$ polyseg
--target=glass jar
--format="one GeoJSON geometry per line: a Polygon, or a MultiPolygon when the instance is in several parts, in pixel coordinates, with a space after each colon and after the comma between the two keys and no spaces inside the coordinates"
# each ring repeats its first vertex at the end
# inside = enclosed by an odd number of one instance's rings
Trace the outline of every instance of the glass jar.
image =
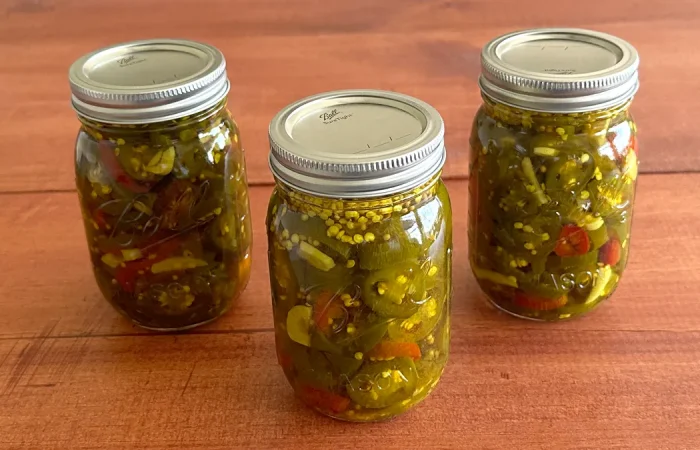
{"type": "Polygon", "coordinates": [[[238,128],[225,107],[229,87],[223,55],[214,47],[189,41],[157,40],[121,44],[86,55],[74,63],[70,71],[73,105],[82,124],[77,136],[75,168],[77,188],[95,277],[104,296],[118,311],[142,327],[157,330],[183,330],[214,320],[228,310],[248,282],[250,271],[251,230],[244,157],[238,128]]]}
{"type": "Polygon", "coordinates": [[[442,119],[434,108],[409,96],[383,91],[339,91],[310,97],[284,108],[270,124],[270,165],[277,183],[270,201],[267,218],[269,263],[278,360],[300,400],[319,412],[339,419],[361,422],[385,420],[402,413],[424,399],[437,384],[447,360],[449,344],[452,240],[450,199],[439,175],[445,159],[442,119]]]}
{"type": "Polygon", "coordinates": [[[636,127],[629,111],[631,100],[638,87],[638,57],[634,48],[626,42],[609,35],[582,30],[548,29],[513,33],[494,40],[484,48],[482,55],[483,70],[480,82],[484,103],[476,115],[471,136],[470,208],[469,227],[470,259],[473,272],[481,288],[496,307],[518,317],[551,321],[572,318],[588,312],[612,294],[619,282],[627,261],[638,163],[636,127]]]}

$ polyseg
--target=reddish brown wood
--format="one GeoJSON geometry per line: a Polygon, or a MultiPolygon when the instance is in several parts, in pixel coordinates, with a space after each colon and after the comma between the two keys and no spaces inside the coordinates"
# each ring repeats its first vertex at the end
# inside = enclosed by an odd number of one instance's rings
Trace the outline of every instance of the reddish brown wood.
{"type": "Polygon", "coordinates": [[[396,90],[422,98],[438,108],[446,120],[449,157],[445,173],[450,178],[464,177],[468,173],[467,144],[472,117],[481,100],[475,82],[479,71],[479,48],[494,36],[515,29],[539,26],[567,25],[600,29],[626,38],[638,47],[642,58],[642,88],[634,106],[639,123],[644,158],[642,171],[700,171],[700,141],[690,118],[700,109],[700,60],[691,57],[695,49],[694,31],[700,24],[700,3],[690,0],[673,2],[624,0],[615,2],[592,1],[583,6],[575,0],[525,2],[512,0],[427,2],[422,0],[337,2],[250,0],[200,2],[195,9],[190,1],[126,0],[83,1],[49,0],[11,0],[0,3],[0,122],[0,160],[13,163],[0,165],[0,191],[73,189],[72,151],[77,122],[68,102],[67,70],[72,61],[87,51],[119,41],[160,36],[176,36],[204,40],[220,47],[228,58],[232,87],[229,104],[243,131],[251,184],[268,183],[272,180],[267,168],[267,124],[276,111],[291,101],[321,91],[346,88],[378,88],[396,90]]]}
{"type": "Polygon", "coordinates": [[[473,329],[456,321],[450,363],[436,392],[415,410],[389,423],[356,425],[334,421],[312,412],[296,401],[275,359],[273,337],[271,332],[149,337],[45,338],[0,341],[0,444],[3,448],[100,449],[330,449],[354,450],[359,448],[492,449],[516,448],[523,449],[667,449],[694,448],[700,438],[698,427],[700,390],[700,332],[647,331],[643,332],[528,329],[473,329]]]}
{"type": "Polygon", "coordinates": [[[448,181],[454,209],[455,247],[452,358],[436,393],[414,411],[388,423],[359,426],[332,421],[309,411],[296,402],[275,360],[265,242],[264,213],[271,186],[251,187],[254,227],[254,261],[251,282],[232,311],[214,323],[186,334],[156,336],[132,326],[102,299],[92,278],[76,196],[72,189],[72,148],[76,122],[68,104],[67,67],[79,55],[98,46],[136,38],[174,35],[210,41],[228,56],[233,87],[229,102],[244,132],[251,183],[268,183],[266,123],[281,106],[301,96],[328,89],[363,87],[393,89],[420,97],[437,106],[447,122],[449,155],[446,177],[463,179],[467,174],[467,140],[471,118],[478,105],[478,49],[492,36],[521,27],[562,25],[591,27],[626,37],[639,48],[642,58],[642,89],[635,103],[642,143],[642,169],[647,172],[700,170],[699,137],[693,125],[700,105],[700,60],[692,57],[700,18],[700,3],[692,0],[663,3],[659,0],[610,2],[485,0],[320,2],[308,0],[207,0],[196,4],[183,0],[0,0],[0,289],[0,449],[279,449],[433,448],[696,449],[700,440],[700,305],[697,292],[700,279],[700,203],[697,196],[700,174],[640,175],[629,266],[613,299],[585,318],[565,323],[544,325],[508,318],[486,305],[468,268],[466,235],[466,180],[448,181]]]}

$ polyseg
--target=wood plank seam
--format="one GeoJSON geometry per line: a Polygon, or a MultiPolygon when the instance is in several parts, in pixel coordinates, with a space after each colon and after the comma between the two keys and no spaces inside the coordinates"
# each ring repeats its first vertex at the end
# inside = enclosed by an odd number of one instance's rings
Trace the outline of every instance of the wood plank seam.
{"type": "MultiPolygon", "coordinates": [[[[111,338],[133,338],[142,337],[149,338],[171,336],[180,336],[184,337],[249,335],[274,333],[274,328],[227,330],[191,330],[184,332],[165,332],[161,333],[155,332],[110,333],[90,334],[83,333],[59,335],[54,336],[48,335],[7,337],[0,337],[0,342],[25,341],[33,342],[37,340],[48,341],[76,339],[111,338]]],[[[547,333],[560,334],[603,333],[621,333],[625,334],[646,333],[661,333],[683,335],[690,335],[700,333],[700,329],[673,330],[665,329],[648,329],[642,330],[620,329],[599,329],[595,328],[589,329],[545,329],[549,324],[542,324],[542,327],[520,326],[516,328],[506,328],[496,329],[500,332],[510,332],[521,333],[546,331],[547,333]]],[[[495,331],[494,327],[486,326],[484,327],[471,327],[465,330],[460,330],[458,334],[462,335],[474,332],[495,331]]],[[[519,320],[507,316],[506,320],[519,320]]]]}
{"type": "Polygon", "coordinates": [[[145,331],[141,332],[109,333],[99,333],[95,334],[81,333],[56,335],[20,336],[0,337],[0,342],[5,341],[24,340],[31,341],[39,339],[44,340],[69,339],[90,338],[106,338],[139,337],[150,337],[159,336],[178,335],[185,336],[189,335],[196,336],[219,335],[244,335],[266,333],[274,332],[274,328],[268,327],[266,328],[260,328],[220,330],[206,330],[200,329],[190,330],[186,332],[166,332],[162,333],[145,331]]]}

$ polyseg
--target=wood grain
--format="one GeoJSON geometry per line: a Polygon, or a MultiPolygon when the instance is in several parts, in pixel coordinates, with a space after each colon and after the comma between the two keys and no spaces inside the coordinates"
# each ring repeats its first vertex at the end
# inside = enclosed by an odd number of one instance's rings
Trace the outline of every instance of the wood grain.
{"type": "MultiPolygon", "coordinates": [[[[90,274],[77,205],[73,193],[2,195],[5,215],[0,223],[0,241],[5,243],[0,262],[0,311],[0,430],[0,447],[17,448],[123,449],[226,448],[364,448],[369,441],[381,438],[382,448],[452,448],[498,449],[516,441],[518,448],[594,449],[689,448],[700,439],[697,423],[700,418],[700,314],[696,292],[700,262],[700,237],[693,225],[700,219],[693,190],[700,182],[700,175],[644,175],[640,178],[630,264],[614,299],[586,318],[562,324],[542,325],[508,318],[485,305],[467,268],[465,233],[456,232],[452,357],[440,387],[420,408],[390,423],[364,426],[342,424],[314,414],[295,401],[275,359],[265,258],[255,258],[252,281],[235,309],[219,321],[187,334],[156,336],[133,327],[101,299],[90,274]],[[28,239],[17,239],[20,229],[28,239]]],[[[255,255],[265,255],[263,218],[270,187],[251,188],[255,233],[255,255]]],[[[456,231],[466,229],[466,181],[449,181],[456,231]]]]}
{"type": "Polygon", "coordinates": [[[206,0],[194,3],[184,0],[0,0],[0,369],[0,449],[316,449],[508,449],[697,449],[700,445],[700,308],[697,294],[700,278],[700,201],[697,196],[700,179],[700,138],[694,127],[700,105],[700,59],[692,57],[700,23],[700,2],[689,0],[556,1],[474,0],[357,0],[353,2],[306,0],[206,0]],[[454,208],[455,250],[451,359],[438,389],[419,408],[386,424],[358,425],[336,422],[300,406],[275,361],[264,223],[271,178],[267,169],[266,124],[278,109],[293,100],[323,90],[365,87],[398,90],[435,104],[446,120],[449,157],[445,172],[454,208]],[[585,318],[560,324],[541,324],[513,319],[487,306],[469,270],[466,243],[467,141],[471,118],[480,101],[475,82],[479,69],[479,48],[492,37],[514,29],[561,25],[600,29],[631,40],[642,56],[642,87],[634,106],[641,134],[643,175],[639,177],[630,262],[615,297],[585,318]],[[66,72],[71,62],[83,53],[114,42],[160,36],[192,38],[210,42],[225,51],[233,85],[229,104],[243,131],[250,177],[254,227],[253,271],[250,284],[231,312],[212,324],[184,334],[153,334],[132,326],[101,298],[92,276],[73,182],[72,155],[76,121],[70,108],[66,72]]]}
{"type": "Polygon", "coordinates": [[[693,448],[700,438],[698,427],[700,390],[700,332],[551,331],[543,329],[472,329],[456,321],[453,332],[451,361],[437,390],[417,409],[391,422],[368,425],[346,424],[319,416],[297,403],[276,363],[272,332],[199,335],[142,336],[3,340],[0,344],[0,447],[15,449],[175,449],[286,448],[354,450],[378,444],[384,449],[502,449],[506,448],[607,449],[670,449],[693,448]]]}
{"type": "Polygon", "coordinates": [[[700,24],[700,3],[693,0],[671,2],[627,0],[608,2],[601,0],[587,2],[585,7],[575,0],[526,2],[511,0],[372,1],[360,0],[355,2],[292,0],[282,3],[271,0],[207,0],[194,12],[191,1],[125,0],[8,0],[0,2],[0,99],[0,160],[13,163],[0,165],[0,191],[73,190],[72,154],[77,122],[70,108],[66,73],[71,62],[84,53],[108,44],[139,38],[171,36],[205,40],[219,47],[227,56],[232,84],[230,106],[242,129],[252,185],[272,181],[267,168],[267,124],[276,111],[293,100],[321,91],[345,88],[379,88],[400,91],[422,98],[438,108],[446,120],[449,155],[445,173],[449,179],[467,176],[467,141],[472,117],[481,100],[475,83],[479,70],[479,49],[491,38],[505,32],[526,27],[564,25],[593,28],[622,36],[638,47],[642,58],[642,87],[634,106],[639,124],[643,154],[643,172],[700,171],[699,138],[690,120],[700,106],[700,63],[693,55],[695,31],[700,24]]]}

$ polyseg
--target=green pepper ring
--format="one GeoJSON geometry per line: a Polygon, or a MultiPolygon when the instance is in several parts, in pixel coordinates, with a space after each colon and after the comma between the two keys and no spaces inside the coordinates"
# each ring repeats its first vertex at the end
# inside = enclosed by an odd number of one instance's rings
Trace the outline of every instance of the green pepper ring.
{"type": "Polygon", "coordinates": [[[365,365],[352,379],[347,387],[347,393],[354,402],[366,408],[378,409],[388,407],[410,398],[415,391],[417,384],[417,372],[415,364],[410,358],[396,358],[389,361],[381,361],[365,365]]]}
{"type": "Polygon", "coordinates": [[[425,280],[424,275],[418,264],[410,261],[396,266],[372,272],[363,282],[363,300],[373,310],[380,315],[388,317],[407,318],[414,314],[426,300],[425,280]],[[400,279],[402,276],[406,280],[400,279]]]}

